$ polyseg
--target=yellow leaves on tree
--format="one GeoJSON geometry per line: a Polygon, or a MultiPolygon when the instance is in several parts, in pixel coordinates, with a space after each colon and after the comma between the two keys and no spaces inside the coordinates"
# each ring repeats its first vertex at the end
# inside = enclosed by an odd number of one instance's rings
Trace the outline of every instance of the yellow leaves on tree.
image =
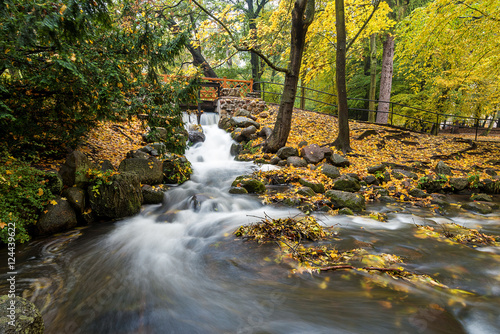
{"type": "Polygon", "coordinates": [[[500,101],[500,92],[497,73],[500,69],[498,58],[500,47],[498,40],[500,32],[500,8],[497,0],[476,1],[472,0],[457,1],[437,0],[417,9],[400,24],[397,29],[398,41],[395,52],[400,71],[416,93],[425,89],[430,97],[426,99],[429,108],[443,107],[448,113],[479,117],[491,114],[500,101]]]}
{"type": "MultiPolygon", "coordinates": [[[[305,82],[308,82],[324,72],[334,73],[336,40],[335,4],[335,0],[328,0],[324,10],[319,12],[309,29],[307,37],[308,48],[304,56],[304,63],[302,67],[305,82]]],[[[373,1],[369,0],[345,0],[346,15],[345,19],[346,25],[347,43],[354,38],[365,22],[369,17],[373,10],[373,1]]],[[[392,11],[384,0],[379,6],[375,13],[361,33],[353,46],[350,50],[355,50],[355,46],[360,46],[371,34],[380,32],[390,28],[396,23],[388,18],[388,13],[392,11]]]]}

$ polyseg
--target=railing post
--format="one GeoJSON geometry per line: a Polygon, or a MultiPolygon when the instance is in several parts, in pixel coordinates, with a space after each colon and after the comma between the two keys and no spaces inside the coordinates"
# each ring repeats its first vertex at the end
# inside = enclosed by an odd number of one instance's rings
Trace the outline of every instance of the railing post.
{"type": "Polygon", "coordinates": [[[477,141],[478,133],[479,120],[480,119],[476,118],[475,127],[475,141],[477,141]]]}
{"type": "Polygon", "coordinates": [[[437,112],[436,117],[436,126],[435,135],[438,135],[439,133],[439,115],[437,112]]]}
{"type": "Polygon", "coordinates": [[[391,104],[391,112],[390,117],[391,127],[393,124],[393,110],[394,104],[391,104]]]}
{"type": "Polygon", "coordinates": [[[305,87],[303,86],[301,86],[301,94],[302,92],[300,104],[300,109],[304,110],[305,108],[305,87]]]}

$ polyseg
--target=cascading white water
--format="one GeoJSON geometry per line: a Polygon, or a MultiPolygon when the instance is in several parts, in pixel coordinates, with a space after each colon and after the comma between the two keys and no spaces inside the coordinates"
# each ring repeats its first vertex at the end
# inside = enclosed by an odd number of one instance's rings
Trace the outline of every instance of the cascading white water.
{"type": "MultiPolygon", "coordinates": [[[[112,310],[127,308],[128,304],[140,305],[143,299],[150,316],[156,314],[160,317],[154,320],[154,328],[150,333],[160,333],[166,325],[172,332],[185,333],[219,333],[224,329],[233,332],[245,323],[245,319],[255,306],[253,302],[246,305],[242,301],[252,299],[251,293],[241,287],[237,289],[226,290],[224,282],[209,277],[215,268],[222,266],[229,272],[237,268],[224,260],[210,260],[213,245],[232,234],[237,227],[257,220],[265,215],[263,205],[255,197],[230,195],[228,191],[235,176],[251,172],[255,167],[252,163],[235,161],[229,152],[233,142],[228,134],[217,127],[214,116],[204,119],[209,125],[203,125],[206,141],[195,145],[186,151],[186,157],[192,162],[193,172],[191,179],[180,186],[172,188],[166,192],[163,205],[147,206],[140,215],[124,221],[95,247],[98,251],[85,256],[86,260],[81,266],[88,268],[76,287],[77,291],[90,289],[95,281],[103,281],[103,275],[110,277],[108,281],[104,280],[103,287],[109,297],[97,310],[103,316],[103,322],[97,321],[86,322],[84,317],[79,319],[78,326],[85,332],[99,333],[128,331],[138,324],[126,322],[121,312],[112,310]],[[97,253],[102,254],[96,263],[97,253]],[[118,317],[123,323],[115,323],[118,317]]],[[[84,301],[70,300],[66,308],[74,309],[83,314],[93,307],[84,301]]],[[[284,216],[297,211],[266,208],[265,212],[276,216],[284,216]]],[[[65,318],[66,325],[72,322],[65,318]]]]}

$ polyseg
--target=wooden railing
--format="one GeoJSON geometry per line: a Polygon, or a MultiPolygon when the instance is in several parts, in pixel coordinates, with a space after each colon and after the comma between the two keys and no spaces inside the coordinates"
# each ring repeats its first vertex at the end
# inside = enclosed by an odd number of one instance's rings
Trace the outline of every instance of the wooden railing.
{"type": "MultiPolygon", "coordinates": [[[[215,83],[219,83],[220,89],[229,88],[240,88],[240,93],[243,97],[248,93],[253,91],[253,80],[241,80],[222,78],[216,78],[205,77],[201,78],[202,82],[215,83]]],[[[212,85],[202,85],[199,96],[201,101],[211,101],[219,99],[220,92],[217,87],[217,85],[212,85]]],[[[165,82],[171,80],[177,76],[170,75],[162,75],[165,82]]],[[[191,79],[188,77],[178,77],[187,80],[191,79]]]]}

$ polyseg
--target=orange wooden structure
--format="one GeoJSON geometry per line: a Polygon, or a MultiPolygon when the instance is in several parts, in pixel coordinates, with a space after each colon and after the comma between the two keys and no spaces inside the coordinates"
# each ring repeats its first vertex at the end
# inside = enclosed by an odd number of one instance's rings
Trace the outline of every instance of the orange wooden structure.
{"type": "MultiPolygon", "coordinates": [[[[202,82],[199,96],[200,100],[205,101],[213,101],[218,99],[220,94],[220,89],[229,88],[240,88],[240,94],[244,96],[248,93],[253,91],[253,80],[241,80],[222,78],[218,78],[202,77],[201,80],[202,82]],[[202,83],[210,83],[205,85],[202,83]],[[219,85],[215,84],[218,83],[219,85]]],[[[189,77],[181,77],[170,75],[162,75],[165,82],[177,77],[182,78],[189,80],[189,77]]]]}

